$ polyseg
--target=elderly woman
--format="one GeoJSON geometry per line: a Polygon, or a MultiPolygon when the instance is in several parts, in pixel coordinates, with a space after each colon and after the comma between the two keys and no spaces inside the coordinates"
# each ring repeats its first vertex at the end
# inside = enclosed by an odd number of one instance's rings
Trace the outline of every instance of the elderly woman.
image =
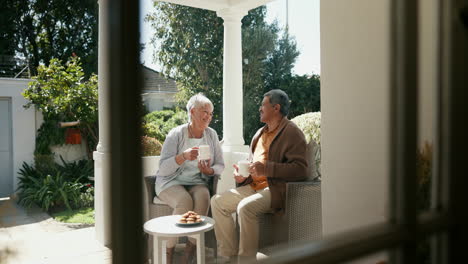
{"type": "MultiPolygon", "coordinates": [[[[167,136],[162,149],[159,167],[156,177],[156,193],[159,199],[165,202],[174,209],[172,214],[182,214],[188,211],[193,211],[200,215],[207,215],[210,202],[210,195],[207,183],[210,177],[221,174],[224,168],[224,163],[221,149],[217,133],[214,129],[208,127],[212,119],[213,111],[213,105],[211,101],[202,94],[197,94],[190,98],[187,104],[187,109],[189,122],[172,129],[167,136]],[[206,161],[202,160],[198,161],[198,145],[208,145],[210,149],[210,159],[206,161]]],[[[195,241],[189,238],[185,250],[185,262],[189,262],[194,257],[195,249],[195,241]]],[[[172,263],[176,238],[172,238],[167,243],[167,263],[172,263]]]]}

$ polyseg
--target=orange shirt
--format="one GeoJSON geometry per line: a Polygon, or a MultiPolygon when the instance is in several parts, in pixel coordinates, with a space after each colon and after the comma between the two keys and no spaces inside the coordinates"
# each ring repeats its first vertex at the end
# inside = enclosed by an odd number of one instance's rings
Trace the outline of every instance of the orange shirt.
{"type": "MultiPolygon", "coordinates": [[[[266,162],[268,158],[269,149],[272,142],[276,134],[277,127],[272,131],[264,130],[259,140],[258,141],[253,154],[253,163],[258,162],[256,161],[263,163],[266,167],[266,162]]],[[[255,190],[260,190],[267,187],[268,185],[267,177],[265,176],[254,177],[252,176],[253,181],[249,185],[255,190]]]]}

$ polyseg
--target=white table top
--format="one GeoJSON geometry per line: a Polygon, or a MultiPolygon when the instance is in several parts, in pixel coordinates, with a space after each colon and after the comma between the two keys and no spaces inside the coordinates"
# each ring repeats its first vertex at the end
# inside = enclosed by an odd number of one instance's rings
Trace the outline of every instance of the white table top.
{"type": "Polygon", "coordinates": [[[147,221],[144,225],[144,231],[149,234],[156,235],[171,237],[177,237],[181,236],[194,235],[199,233],[208,231],[214,228],[215,221],[211,218],[207,216],[202,216],[204,222],[198,225],[188,226],[180,226],[175,224],[181,219],[181,215],[171,215],[169,216],[158,217],[147,221]]]}

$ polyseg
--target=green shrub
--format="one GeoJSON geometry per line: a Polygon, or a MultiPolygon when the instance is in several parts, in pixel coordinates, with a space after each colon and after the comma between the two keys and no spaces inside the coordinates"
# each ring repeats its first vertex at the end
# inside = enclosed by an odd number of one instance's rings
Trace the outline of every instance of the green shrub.
{"type": "Polygon", "coordinates": [[[302,130],[305,136],[307,143],[308,143],[313,139],[317,145],[315,152],[315,164],[316,172],[319,177],[321,176],[321,112],[311,112],[313,113],[308,113],[297,116],[291,120],[302,130]]]}
{"type": "Polygon", "coordinates": [[[51,154],[50,146],[64,143],[64,133],[65,129],[57,127],[57,122],[66,121],[80,121],[79,128],[86,142],[88,158],[92,160],[92,154],[98,142],[98,82],[97,75],[93,74],[86,79],[79,57],[72,57],[65,63],[58,59],[51,59],[48,65],[39,65],[37,69],[37,75],[32,77],[32,80],[22,94],[28,102],[24,107],[27,108],[33,106],[43,114],[44,119],[44,123],[39,130],[36,142],[36,148],[35,153],[42,154],[51,154]]]}
{"type": "Polygon", "coordinates": [[[158,121],[159,122],[144,123],[142,126],[143,135],[160,140],[165,140],[166,135],[164,134],[163,133],[161,127],[163,126],[162,122],[158,121]]]}
{"type": "Polygon", "coordinates": [[[21,190],[19,203],[28,207],[34,203],[38,205],[46,211],[54,207],[66,206],[67,209],[72,210],[72,204],[78,204],[82,186],[83,185],[76,181],[72,182],[66,181],[65,177],[59,172],[54,175],[47,175],[44,177],[35,178],[22,174],[20,170],[21,177],[19,178],[20,182],[19,187],[21,190]],[[25,181],[30,183],[26,187],[25,181]],[[23,179],[27,178],[27,180],[23,179]]]}
{"type": "Polygon", "coordinates": [[[94,208],[94,186],[90,185],[92,184],[88,184],[83,187],[86,190],[80,194],[80,196],[79,200],[77,204],[75,204],[75,207],[80,208],[88,208],[86,207],[94,208]]]}
{"type": "Polygon", "coordinates": [[[58,170],[65,176],[67,180],[72,181],[77,180],[84,185],[92,183],[89,177],[94,177],[94,160],[88,160],[84,159],[72,162],[67,162],[60,156],[61,162],[62,160],[62,165],[56,164],[58,170]]]}
{"type": "Polygon", "coordinates": [[[35,155],[51,155],[52,151],[50,150],[50,146],[55,145],[61,145],[65,144],[65,129],[58,126],[58,121],[50,119],[51,120],[45,119],[41,125],[37,132],[36,140],[35,155]]]}
{"type": "Polygon", "coordinates": [[[89,177],[94,175],[93,161],[83,160],[67,163],[62,159],[62,165],[51,162],[51,155],[35,155],[35,167],[24,163],[18,174],[20,175],[18,188],[19,198],[19,203],[28,207],[34,203],[46,211],[62,207],[69,209],[87,206],[91,206],[94,202],[94,187],[90,192],[91,182],[89,177]]]}
{"type": "Polygon", "coordinates": [[[159,156],[161,152],[162,146],[162,144],[156,139],[151,137],[145,136],[144,135],[141,139],[142,145],[142,155],[145,156],[159,156]]]}
{"type": "Polygon", "coordinates": [[[150,137],[155,138],[160,142],[164,142],[167,135],[171,129],[182,124],[186,123],[188,120],[186,111],[179,108],[169,109],[159,111],[155,111],[148,114],[144,116],[142,125],[143,135],[150,137]]]}

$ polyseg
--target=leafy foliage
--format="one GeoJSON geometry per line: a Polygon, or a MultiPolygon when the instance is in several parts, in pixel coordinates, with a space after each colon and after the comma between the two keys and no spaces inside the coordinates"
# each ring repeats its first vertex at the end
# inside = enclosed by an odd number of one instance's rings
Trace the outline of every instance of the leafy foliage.
{"type": "Polygon", "coordinates": [[[51,59],[49,66],[42,65],[38,67],[37,76],[33,77],[33,81],[29,83],[28,88],[23,92],[23,96],[30,101],[24,106],[27,108],[33,105],[42,112],[45,121],[39,131],[37,153],[44,154],[50,153],[48,146],[64,142],[57,139],[64,132],[54,125],[61,121],[80,121],[80,129],[87,142],[88,152],[89,158],[96,147],[98,140],[98,136],[97,132],[98,128],[98,101],[97,76],[94,74],[86,81],[79,57],[71,57],[64,66],[59,59],[51,59]]]}
{"type": "Polygon", "coordinates": [[[185,111],[179,108],[169,109],[159,111],[155,111],[148,114],[143,117],[143,135],[150,137],[155,138],[160,142],[164,142],[167,135],[171,129],[188,121],[187,114],[185,111]]]}
{"type": "MultiPolygon", "coordinates": [[[[56,164],[58,171],[65,175],[67,179],[72,180],[77,180],[84,185],[89,185],[90,183],[89,178],[94,176],[94,161],[85,159],[72,162],[67,162],[61,157],[62,164],[56,164]]],[[[36,165],[37,167],[37,162],[36,165]]]]}
{"type": "Polygon", "coordinates": [[[308,113],[297,116],[291,120],[293,122],[301,129],[305,136],[307,144],[312,140],[317,144],[314,155],[315,155],[315,170],[316,170],[315,174],[319,177],[321,177],[321,112],[315,112],[311,113],[308,113]]]}
{"type": "Polygon", "coordinates": [[[300,115],[292,119],[291,121],[295,123],[303,132],[305,136],[307,143],[308,143],[312,140],[314,140],[317,144],[321,145],[321,113],[319,112],[315,112],[311,113],[308,113],[300,115]]]}
{"type": "Polygon", "coordinates": [[[20,177],[20,187],[22,190],[20,197],[20,204],[26,206],[30,206],[34,203],[36,203],[47,212],[51,207],[65,205],[70,210],[72,209],[71,204],[76,202],[77,204],[80,193],[81,185],[75,181],[71,182],[66,181],[59,171],[56,175],[46,175],[45,177],[35,178],[30,177],[27,181],[31,183],[27,188],[21,179],[26,176],[19,172],[24,177],[20,177]]]}
{"type": "Polygon", "coordinates": [[[59,128],[57,121],[53,120],[45,120],[40,127],[37,132],[35,154],[48,155],[52,154],[50,147],[52,145],[61,145],[65,143],[65,128],[59,128]]]}
{"type": "Polygon", "coordinates": [[[19,203],[25,206],[30,206],[35,203],[46,211],[55,208],[64,206],[70,210],[73,208],[90,205],[94,199],[94,195],[90,196],[88,190],[92,185],[87,177],[94,174],[91,161],[85,160],[69,163],[65,163],[62,158],[63,165],[52,163],[51,165],[47,160],[47,154],[38,159],[37,158],[35,167],[24,163],[18,174],[20,174],[18,192],[19,190],[19,203]],[[38,162],[45,161],[47,161],[47,165],[38,162]]]}
{"type": "Polygon", "coordinates": [[[280,84],[279,88],[286,92],[290,96],[291,104],[289,116],[294,117],[305,113],[314,112],[320,112],[321,109],[320,104],[320,76],[314,74],[310,76],[306,75],[301,76],[297,75],[290,75],[283,79],[280,84]]]}
{"type": "Polygon", "coordinates": [[[92,184],[88,184],[84,186],[85,190],[85,191],[80,193],[80,197],[76,204],[74,205],[78,208],[87,208],[94,207],[94,186],[90,185],[92,184]]]}
{"type": "Polygon", "coordinates": [[[8,54],[18,54],[18,56],[26,58],[31,66],[32,75],[36,75],[36,69],[40,64],[49,62],[52,58],[56,58],[60,60],[65,60],[74,53],[84,58],[84,71],[88,77],[94,72],[97,72],[97,51],[98,29],[98,1],[92,0],[86,0],[82,1],[74,0],[69,1],[55,0],[3,0],[0,13],[2,29],[5,30],[1,37],[6,37],[5,43],[11,43],[7,48],[8,54]]]}
{"type": "Polygon", "coordinates": [[[142,152],[143,156],[156,156],[160,155],[162,149],[162,145],[157,139],[150,137],[144,136],[141,138],[142,146],[142,152]]]}

